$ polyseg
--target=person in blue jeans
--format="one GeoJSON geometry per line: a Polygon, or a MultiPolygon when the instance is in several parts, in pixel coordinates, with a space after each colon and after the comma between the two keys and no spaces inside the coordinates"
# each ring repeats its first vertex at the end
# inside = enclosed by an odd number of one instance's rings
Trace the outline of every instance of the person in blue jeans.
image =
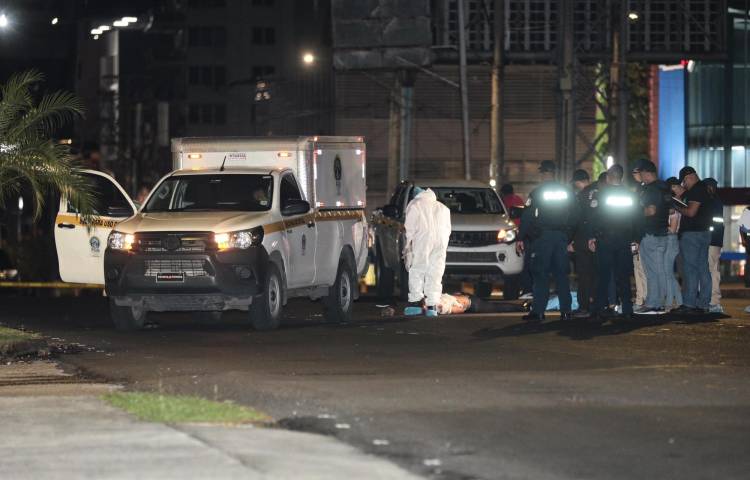
{"type": "MultiPolygon", "coordinates": [[[[679,241],[678,234],[681,215],[673,207],[670,211],[667,241],[667,247],[665,259],[665,269],[667,276],[667,288],[666,295],[665,306],[669,311],[675,306],[679,307],[683,303],[681,289],[680,285],[675,275],[675,262],[679,252],[679,241]]],[[[681,198],[685,191],[676,177],[670,177],[665,181],[670,187],[674,197],[681,198]]]]}
{"type": "Polygon", "coordinates": [[[635,314],[665,314],[665,303],[668,285],[664,259],[667,251],[669,207],[671,200],[671,193],[668,185],[657,178],[657,170],[654,163],[645,159],[638,162],[635,169],[640,173],[643,184],[640,197],[640,206],[642,210],[642,235],[639,246],[639,250],[646,275],[646,297],[643,305],[634,309],[635,314]]]}
{"type": "Polygon", "coordinates": [[[712,287],[708,258],[708,254],[711,238],[710,228],[712,221],[712,216],[710,198],[705,184],[701,181],[693,167],[687,166],[680,169],[679,178],[686,191],[682,199],[688,207],[676,206],[677,210],[681,213],[680,236],[680,249],[683,260],[683,305],[672,312],[679,314],[705,314],[708,310],[712,287]]]}

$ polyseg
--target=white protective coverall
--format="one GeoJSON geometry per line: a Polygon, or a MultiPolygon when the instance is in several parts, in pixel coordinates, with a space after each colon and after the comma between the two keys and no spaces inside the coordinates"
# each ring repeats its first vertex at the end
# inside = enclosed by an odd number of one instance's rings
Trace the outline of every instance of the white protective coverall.
{"type": "Polygon", "coordinates": [[[405,265],[409,273],[409,302],[417,302],[425,298],[426,306],[435,306],[439,303],[442,292],[442,277],[445,269],[446,253],[451,230],[450,210],[437,200],[435,193],[431,190],[427,189],[418,194],[407,206],[405,215],[406,261],[405,265]]]}

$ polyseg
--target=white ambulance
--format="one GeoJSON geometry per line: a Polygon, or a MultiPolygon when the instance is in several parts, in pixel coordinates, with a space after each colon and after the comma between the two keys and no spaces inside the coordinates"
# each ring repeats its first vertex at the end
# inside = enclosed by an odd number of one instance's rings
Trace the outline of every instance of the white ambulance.
{"type": "Polygon", "coordinates": [[[324,301],[329,321],[347,321],[351,315],[353,302],[358,296],[357,279],[367,266],[366,179],[365,146],[361,137],[316,137],[270,138],[180,138],[172,141],[174,171],[161,179],[138,209],[114,179],[101,172],[85,171],[97,189],[96,221],[87,225],[63,197],[57,218],[55,233],[61,279],[67,282],[104,284],[116,328],[126,330],[142,328],[148,311],[176,311],[207,312],[214,317],[229,309],[249,310],[249,322],[260,331],[278,327],[284,306],[289,298],[303,296],[324,301]]]}

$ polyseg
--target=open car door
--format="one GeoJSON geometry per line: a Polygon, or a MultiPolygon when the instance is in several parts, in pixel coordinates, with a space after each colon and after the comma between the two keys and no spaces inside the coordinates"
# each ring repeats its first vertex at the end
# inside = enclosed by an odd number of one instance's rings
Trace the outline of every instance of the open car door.
{"type": "Polygon", "coordinates": [[[136,213],[136,206],[119,184],[110,176],[99,171],[85,170],[81,174],[87,177],[94,188],[94,212],[97,216],[91,225],[84,224],[74,206],[68,202],[68,198],[62,197],[55,223],[55,240],[58,259],[60,277],[64,282],[98,284],[104,285],[103,259],[109,234],[116,224],[136,213]]]}

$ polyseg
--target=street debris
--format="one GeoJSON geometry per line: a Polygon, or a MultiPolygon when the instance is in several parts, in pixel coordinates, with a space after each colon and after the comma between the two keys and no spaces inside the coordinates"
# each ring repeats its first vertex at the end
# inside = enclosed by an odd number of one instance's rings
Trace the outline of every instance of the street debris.
{"type": "Polygon", "coordinates": [[[374,439],[372,443],[377,446],[386,446],[390,444],[390,443],[388,440],[384,439],[374,439]]]}
{"type": "Polygon", "coordinates": [[[382,308],[380,312],[381,317],[393,317],[395,314],[395,309],[392,307],[387,306],[383,308],[382,308]]]}
{"type": "Polygon", "coordinates": [[[424,465],[430,467],[438,467],[442,465],[442,461],[440,459],[436,458],[433,458],[429,459],[424,459],[423,462],[424,465]]]}
{"type": "Polygon", "coordinates": [[[346,423],[338,423],[334,426],[338,429],[349,429],[351,428],[350,424],[346,423]]]}

